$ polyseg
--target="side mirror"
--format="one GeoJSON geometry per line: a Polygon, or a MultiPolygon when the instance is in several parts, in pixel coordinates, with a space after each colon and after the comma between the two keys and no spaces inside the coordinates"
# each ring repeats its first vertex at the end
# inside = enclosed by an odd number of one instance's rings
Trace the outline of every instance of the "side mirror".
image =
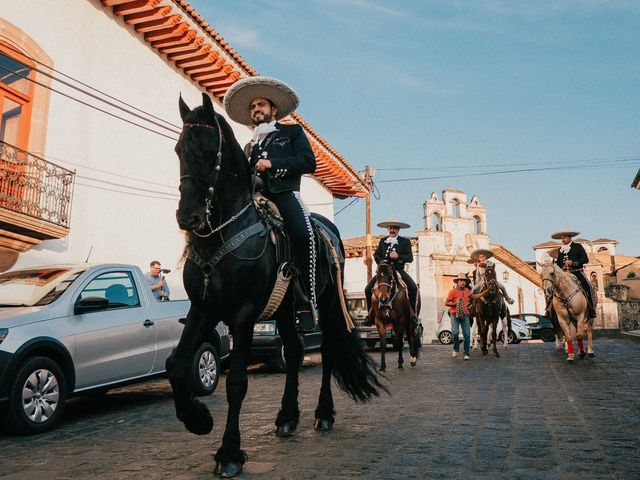
{"type": "Polygon", "coordinates": [[[92,296],[83,298],[76,302],[74,310],[74,314],[78,315],[83,313],[102,310],[107,308],[109,304],[109,300],[103,297],[92,296]]]}

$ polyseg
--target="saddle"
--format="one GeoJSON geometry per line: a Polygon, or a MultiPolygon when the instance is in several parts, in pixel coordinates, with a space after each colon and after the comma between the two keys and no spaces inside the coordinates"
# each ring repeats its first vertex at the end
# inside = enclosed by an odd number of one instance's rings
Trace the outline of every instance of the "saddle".
{"type": "MultiPolygon", "coordinates": [[[[263,222],[269,231],[270,239],[276,247],[276,260],[278,264],[289,264],[293,269],[293,249],[286,231],[286,225],[276,205],[260,193],[254,193],[253,199],[257,210],[263,222]]],[[[337,261],[341,265],[345,262],[340,240],[334,232],[323,223],[321,214],[311,213],[310,217],[314,237],[317,261],[323,261],[330,265],[334,265],[337,261]]],[[[297,299],[306,297],[298,276],[294,275],[295,280],[294,287],[294,293],[297,299]]],[[[335,284],[336,280],[332,275],[331,279],[335,284]]]]}

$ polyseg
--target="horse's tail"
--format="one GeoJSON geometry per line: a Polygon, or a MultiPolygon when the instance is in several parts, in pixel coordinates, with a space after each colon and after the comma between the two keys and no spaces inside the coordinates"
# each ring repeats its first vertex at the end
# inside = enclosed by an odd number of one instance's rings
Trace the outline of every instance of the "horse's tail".
{"type": "Polygon", "coordinates": [[[375,396],[379,396],[380,390],[389,393],[388,389],[379,382],[379,375],[376,371],[375,363],[364,349],[362,341],[357,330],[348,331],[347,322],[341,309],[338,308],[336,314],[332,318],[335,323],[331,339],[332,343],[331,348],[335,354],[335,359],[332,372],[339,387],[349,395],[354,401],[364,403],[370,400],[375,396]]]}

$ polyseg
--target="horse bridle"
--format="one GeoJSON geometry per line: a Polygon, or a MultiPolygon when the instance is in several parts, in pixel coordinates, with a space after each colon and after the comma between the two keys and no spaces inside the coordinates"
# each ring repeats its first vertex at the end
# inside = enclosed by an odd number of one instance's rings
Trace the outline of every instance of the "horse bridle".
{"type": "Polygon", "coordinates": [[[565,305],[581,290],[577,287],[567,298],[563,298],[556,292],[555,285],[555,281],[550,278],[551,277],[546,277],[541,275],[541,279],[544,287],[545,282],[551,283],[551,298],[547,298],[547,301],[552,299],[554,295],[565,305]]]}
{"type": "Polygon", "coordinates": [[[387,286],[390,293],[388,302],[383,302],[378,296],[378,304],[380,308],[390,308],[394,299],[397,294],[398,290],[396,287],[396,282],[392,271],[391,277],[390,283],[384,282],[378,282],[376,279],[376,288],[382,286],[387,286]]]}
{"type": "Polygon", "coordinates": [[[224,139],[218,118],[215,116],[214,118],[216,125],[203,124],[197,123],[183,123],[183,129],[200,127],[215,130],[217,127],[219,141],[218,148],[215,158],[213,168],[208,178],[197,175],[193,175],[189,174],[180,176],[180,185],[185,178],[192,178],[206,183],[209,187],[207,196],[205,199],[205,220],[210,231],[205,234],[200,234],[195,230],[191,231],[197,236],[201,238],[206,238],[219,231],[223,228],[237,219],[241,215],[251,206],[252,202],[246,205],[242,210],[235,214],[226,221],[214,229],[210,222],[210,215],[217,183],[221,169],[222,147],[224,139]]]}

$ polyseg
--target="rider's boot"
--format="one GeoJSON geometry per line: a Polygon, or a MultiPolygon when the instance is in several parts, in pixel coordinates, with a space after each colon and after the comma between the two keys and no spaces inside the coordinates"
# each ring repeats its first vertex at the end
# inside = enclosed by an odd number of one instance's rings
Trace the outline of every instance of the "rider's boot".
{"type": "Polygon", "coordinates": [[[409,326],[412,328],[417,326],[418,324],[418,320],[416,315],[414,314],[412,314],[409,320],[409,326]]]}
{"type": "Polygon", "coordinates": [[[294,285],[295,309],[295,314],[297,321],[298,330],[304,333],[306,333],[314,331],[318,322],[318,311],[309,298],[298,277],[294,285]]]}
{"type": "Polygon", "coordinates": [[[300,332],[306,333],[311,332],[315,330],[318,323],[319,315],[317,310],[313,304],[309,302],[308,304],[296,306],[296,316],[298,323],[298,328],[300,332]]]}
{"type": "Polygon", "coordinates": [[[373,309],[371,306],[368,311],[364,321],[363,324],[365,326],[372,326],[374,322],[374,318],[373,309]]]}

